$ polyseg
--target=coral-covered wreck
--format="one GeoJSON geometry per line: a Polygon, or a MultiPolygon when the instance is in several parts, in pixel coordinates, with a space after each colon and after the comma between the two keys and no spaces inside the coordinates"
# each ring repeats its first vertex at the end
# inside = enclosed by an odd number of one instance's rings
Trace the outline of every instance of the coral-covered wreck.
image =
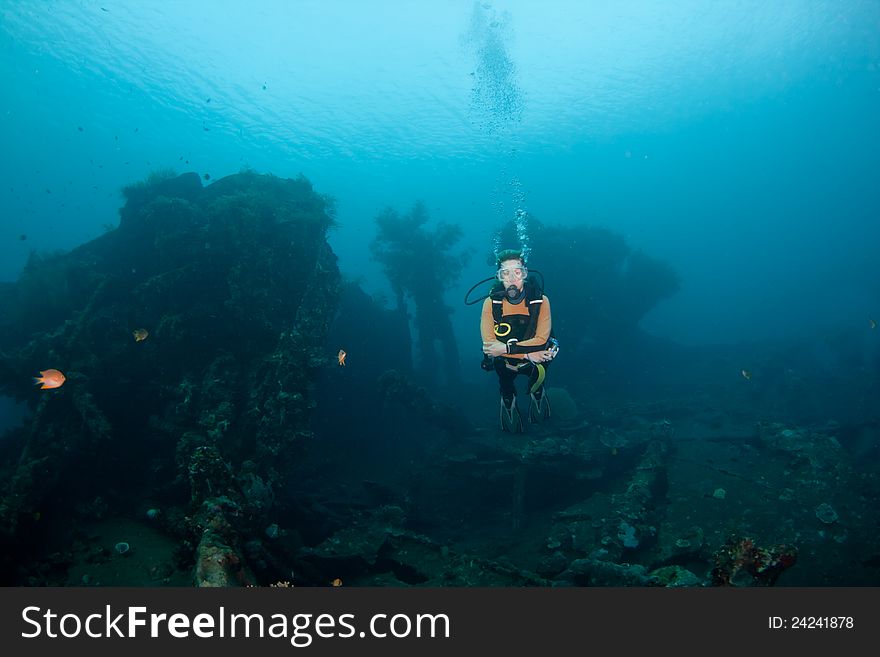
{"type": "Polygon", "coordinates": [[[308,434],[315,371],[328,361],[322,349],[339,295],[340,275],[325,234],[333,222],[333,201],[315,192],[308,181],[242,172],[203,186],[197,174],[157,174],[124,190],[127,201],[118,228],[66,254],[32,258],[18,281],[0,287],[0,392],[30,405],[34,413],[26,425],[8,434],[0,450],[0,569],[5,583],[27,583],[21,568],[36,547],[59,539],[101,506],[132,511],[144,504],[182,544],[181,562],[193,564],[196,585],[252,583],[242,541],[266,530],[273,492],[296,453],[294,445],[308,434]],[[61,369],[68,379],[60,389],[38,390],[29,385],[38,368],[61,369]],[[174,504],[189,492],[190,505],[174,504]],[[155,506],[170,509],[160,516],[155,506]]]}

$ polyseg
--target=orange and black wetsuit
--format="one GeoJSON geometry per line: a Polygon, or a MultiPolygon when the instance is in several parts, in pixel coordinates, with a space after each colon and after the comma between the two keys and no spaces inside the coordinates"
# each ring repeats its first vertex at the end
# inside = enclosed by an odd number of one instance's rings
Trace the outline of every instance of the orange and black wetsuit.
{"type": "MultiPolygon", "coordinates": [[[[494,368],[499,377],[500,391],[505,402],[509,403],[516,393],[514,381],[518,374],[528,374],[530,387],[538,379],[539,371],[535,365],[526,359],[526,354],[546,349],[551,336],[552,325],[550,304],[546,295],[541,294],[531,298],[529,292],[534,290],[527,283],[526,292],[518,303],[510,303],[503,291],[491,295],[484,301],[481,318],[481,334],[484,342],[499,340],[507,344],[509,353],[494,359],[494,368]],[[536,322],[532,317],[530,310],[531,304],[540,304],[536,322]],[[497,308],[500,304],[500,321],[496,321],[497,308]]],[[[541,364],[545,370],[550,363],[541,364]]],[[[535,391],[539,398],[542,391],[535,391]]]]}

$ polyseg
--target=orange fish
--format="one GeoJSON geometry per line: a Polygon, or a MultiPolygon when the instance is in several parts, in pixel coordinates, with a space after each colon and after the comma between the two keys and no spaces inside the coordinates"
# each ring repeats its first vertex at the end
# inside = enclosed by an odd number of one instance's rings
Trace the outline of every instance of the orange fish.
{"type": "Polygon", "coordinates": [[[42,384],[40,389],[49,389],[58,388],[63,385],[66,379],[65,375],[57,369],[40,370],[41,377],[33,377],[34,384],[42,384]]]}
{"type": "Polygon", "coordinates": [[[133,331],[133,335],[136,342],[139,342],[145,340],[149,334],[147,330],[142,328],[140,328],[133,331]]]}
{"type": "Polygon", "coordinates": [[[331,585],[334,587],[338,587],[342,586],[342,581],[340,578],[336,578],[331,581],[331,585]]]}
{"type": "Polygon", "coordinates": [[[340,349],[338,353],[338,365],[341,366],[345,366],[346,353],[344,350],[340,349]]]}
{"type": "Polygon", "coordinates": [[[752,375],[750,371],[744,369],[740,371],[742,375],[745,379],[750,380],[752,375]]]}

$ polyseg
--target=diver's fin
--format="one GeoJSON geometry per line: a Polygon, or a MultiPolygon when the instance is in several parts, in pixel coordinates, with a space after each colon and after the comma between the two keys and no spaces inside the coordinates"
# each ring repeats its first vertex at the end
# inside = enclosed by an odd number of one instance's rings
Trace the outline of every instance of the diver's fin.
{"type": "Polygon", "coordinates": [[[551,418],[551,411],[550,400],[548,395],[546,389],[541,389],[541,394],[539,398],[535,393],[530,393],[529,418],[530,423],[535,423],[551,418]]]}
{"type": "Polygon", "coordinates": [[[501,430],[513,433],[523,433],[523,427],[522,419],[516,404],[516,399],[512,397],[509,407],[502,397],[500,405],[500,422],[501,430]]]}

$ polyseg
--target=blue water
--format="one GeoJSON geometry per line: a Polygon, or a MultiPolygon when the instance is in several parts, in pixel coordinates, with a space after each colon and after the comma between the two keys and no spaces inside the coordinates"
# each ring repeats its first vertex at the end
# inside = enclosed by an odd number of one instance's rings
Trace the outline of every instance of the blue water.
{"type": "MultiPolygon", "coordinates": [[[[704,577],[727,531],[755,532],[758,543],[795,542],[802,553],[789,581],[801,585],[877,583],[876,517],[880,372],[880,279],[877,272],[880,205],[880,1],[478,1],[344,0],[232,1],[5,0],[0,7],[0,292],[36,289],[12,286],[32,255],[71,250],[117,227],[125,189],[161,171],[197,172],[204,186],[246,169],[288,178],[304,175],[318,192],[336,199],[335,224],[328,237],[344,277],[392,308],[395,296],[371,251],[378,216],[390,208],[404,216],[422,202],[431,222],[459,225],[463,235],[447,262],[438,253],[423,253],[424,269],[444,273],[456,344],[447,339],[408,372],[406,322],[365,302],[360,290],[348,285],[345,309],[363,310],[367,331],[344,315],[335,318],[313,396],[314,440],[297,435],[295,470],[253,479],[243,496],[263,511],[266,527],[300,532],[304,547],[312,548],[358,518],[365,504],[406,506],[406,527],[461,553],[493,558],[500,553],[555,576],[564,565],[543,560],[552,544],[570,564],[622,539],[616,519],[656,510],[640,527],[645,561],[671,563],[669,550],[688,536],[703,546],[687,565],[704,577]],[[542,271],[562,355],[545,380],[555,415],[517,437],[498,430],[498,382],[479,368],[479,307],[462,303],[469,286],[492,275],[491,252],[520,246],[531,256],[533,242],[565,248],[559,255],[536,248],[529,269],[542,271]],[[674,446],[652,502],[617,500],[616,491],[642,487],[641,446],[660,440],[674,446]],[[614,247],[617,235],[649,265],[629,278],[584,256],[594,243],[614,247]],[[679,290],[659,298],[666,264],[679,276],[679,290]],[[348,366],[336,366],[337,348],[350,349],[348,366]],[[471,253],[460,275],[456,264],[460,253],[471,253]],[[818,510],[833,507],[839,523],[818,510]]],[[[79,355],[64,359],[33,346],[77,339],[62,322],[47,340],[0,346],[0,366],[6,353],[80,377],[77,413],[95,402],[114,424],[106,461],[88,462],[93,437],[58,406],[36,389],[28,377],[2,369],[21,404],[0,395],[0,441],[22,525],[7,543],[30,562],[4,573],[3,583],[101,582],[90,557],[77,556],[86,571],[44,573],[71,520],[97,521],[106,513],[110,547],[133,522],[168,517],[168,540],[190,534],[189,521],[178,523],[191,494],[176,472],[195,437],[177,435],[177,414],[232,454],[275,455],[273,438],[248,434],[252,415],[270,407],[237,405],[231,431],[222,395],[190,410],[189,375],[145,374],[157,408],[142,407],[124,364],[79,355]],[[45,456],[53,469],[29,470],[45,456]],[[25,431],[5,431],[37,417],[25,431]]],[[[288,553],[262,575],[288,577],[288,553]]],[[[383,574],[368,568],[351,583],[373,586],[383,574]]],[[[300,578],[318,585],[340,574],[320,571],[300,578]]],[[[161,317],[146,345],[160,352],[161,317]]],[[[233,387],[251,403],[246,376],[233,387]]],[[[119,302],[94,316],[105,323],[119,302]]],[[[586,585],[578,572],[561,580],[586,585]]]]}
{"type": "Polygon", "coordinates": [[[484,259],[502,223],[520,215],[523,241],[528,241],[528,221],[606,226],[624,235],[631,246],[672,264],[682,277],[681,289],[642,320],[646,331],[689,344],[729,343],[863,326],[880,315],[880,280],[876,274],[880,193],[880,4],[873,2],[485,2],[254,2],[75,2],[41,3],[11,0],[3,3],[0,27],[0,74],[2,78],[0,280],[15,280],[31,252],[72,248],[117,225],[122,188],[163,167],[221,177],[248,167],[281,176],[306,175],[318,191],[338,199],[338,226],[329,236],[343,273],[372,293],[387,293],[385,280],[368,253],[376,214],[387,205],[404,211],[421,198],[434,220],[458,223],[466,230],[462,245],[478,254],[448,291],[463,346],[476,341],[475,311],[459,302],[468,286],[489,274],[484,259]]]}

